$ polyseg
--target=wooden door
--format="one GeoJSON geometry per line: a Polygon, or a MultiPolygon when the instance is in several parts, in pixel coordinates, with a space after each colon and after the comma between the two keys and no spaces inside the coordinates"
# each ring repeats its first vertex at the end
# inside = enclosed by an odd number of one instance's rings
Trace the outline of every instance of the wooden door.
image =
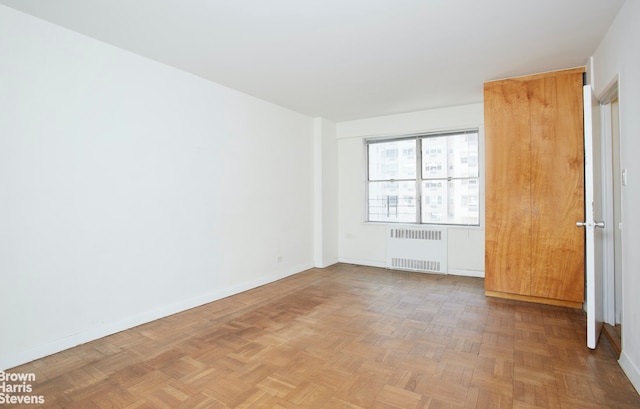
{"type": "Polygon", "coordinates": [[[584,131],[585,165],[584,169],[585,179],[585,219],[576,224],[585,228],[586,238],[586,284],[587,292],[586,296],[587,324],[587,346],[592,349],[596,348],[604,319],[603,293],[604,279],[603,246],[605,222],[601,219],[603,215],[602,208],[602,180],[599,172],[602,168],[601,153],[600,112],[600,105],[590,85],[586,85],[583,90],[584,110],[584,131]]]}
{"type": "Polygon", "coordinates": [[[531,226],[530,123],[529,103],[527,95],[527,86],[525,82],[507,80],[485,84],[485,161],[486,165],[485,192],[486,209],[485,214],[485,288],[488,292],[495,291],[517,294],[530,294],[531,236],[531,226]]]}
{"type": "Polygon", "coordinates": [[[485,290],[488,295],[579,307],[584,298],[584,235],[575,225],[575,221],[582,219],[584,198],[582,100],[582,68],[485,83],[485,155],[486,171],[485,290]]]}
{"type": "Polygon", "coordinates": [[[532,197],[531,296],[570,301],[581,303],[584,299],[584,231],[576,228],[576,221],[584,219],[584,173],[582,72],[570,71],[527,81],[531,114],[531,175],[532,197]]]}

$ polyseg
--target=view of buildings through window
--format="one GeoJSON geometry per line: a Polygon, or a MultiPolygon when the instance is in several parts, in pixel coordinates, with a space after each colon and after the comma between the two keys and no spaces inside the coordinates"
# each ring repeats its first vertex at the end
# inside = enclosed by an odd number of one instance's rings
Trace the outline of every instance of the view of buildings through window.
{"type": "Polygon", "coordinates": [[[479,192],[478,131],[474,130],[403,138],[367,141],[368,177],[368,221],[466,225],[479,225],[479,192]]]}

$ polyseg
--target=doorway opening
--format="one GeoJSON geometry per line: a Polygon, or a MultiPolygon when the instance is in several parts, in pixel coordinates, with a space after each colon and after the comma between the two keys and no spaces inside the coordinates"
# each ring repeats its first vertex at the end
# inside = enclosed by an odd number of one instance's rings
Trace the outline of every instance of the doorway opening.
{"type": "Polygon", "coordinates": [[[612,227],[607,230],[607,236],[604,242],[605,247],[604,252],[604,320],[603,331],[619,356],[621,352],[622,314],[622,220],[621,202],[622,170],[620,163],[620,127],[618,89],[617,79],[608,89],[601,99],[601,109],[603,144],[603,179],[604,183],[603,198],[606,224],[612,227]]]}

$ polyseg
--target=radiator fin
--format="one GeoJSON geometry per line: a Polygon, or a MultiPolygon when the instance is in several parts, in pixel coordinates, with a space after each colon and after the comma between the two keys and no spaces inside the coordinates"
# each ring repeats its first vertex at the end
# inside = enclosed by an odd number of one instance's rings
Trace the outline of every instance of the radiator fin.
{"type": "Polygon", "coordinates": [[[391,267],[402,269],[418,270],[425,271],[441,272],[440,262],[436,261],[420,260],[409,259],[403,258],[392,258],[392,262],[391,267]]]}
{"type": "Polygon", "coordinates": [[[390,234],[392,238],[416,239],[423,240],[442,240],[442,230],[429,230],[407,229],[390,229],[390,234]]]}

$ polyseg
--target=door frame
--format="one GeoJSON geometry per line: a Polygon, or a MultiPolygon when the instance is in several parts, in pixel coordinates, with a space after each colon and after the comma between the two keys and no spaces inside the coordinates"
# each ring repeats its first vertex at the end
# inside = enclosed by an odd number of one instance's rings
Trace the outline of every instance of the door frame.
{"type": "MultiPolygon", "coordinates": [[[[614,182],[613,171],[618,173],[619,169],[614,169],[613,154],[613,147],[612,120],[611,103],[618,98],[618,78],[617,75],[601,95],[597,97],[600,106],[602,145],[601,149],[602,169],[603,217],[607,226],[612,227],[606,230],[603,252],[604,274],[603,292],[604,322],[613,326],[616,326],[615,273],[615,229],[619,226],[615,226],[614,211],[614,182]]],[[[616,244],[621,247],[621,242],[616,244]]],[[[614,120],[620,121],[619,117],[614,120]]]]}

